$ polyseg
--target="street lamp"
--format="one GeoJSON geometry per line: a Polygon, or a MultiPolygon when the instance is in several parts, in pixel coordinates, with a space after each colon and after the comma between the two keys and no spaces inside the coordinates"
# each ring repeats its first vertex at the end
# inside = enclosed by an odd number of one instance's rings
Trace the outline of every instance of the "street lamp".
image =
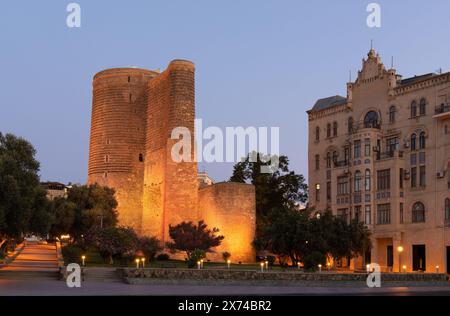
{"type": "Polygon", "coordinates": [[[197,261],[197,267],[199,271],[201,268],[201,262],[199,261],[197,261]]]}
{"type": "Polygon", "coordinates": [[[268,264],[270,263],[266,260],[265,263],[265,267],[267,271],[268,269],[268,264]]]}
{"type": "Polygon", "coordinates": [[[402,265],[404,266],[402,267],[404,272],[406,273],[407,266],[406,265],[402,265]]]}
{"type": "Polygon", "coordinates": [[[320,264],[318,265],[319,271],[320,274],[322,270],[322,265],[320,264]]]}
{"type": "Polygon", "coordinates": [[[229,270],[230,268],[231,260],[227,260],[227,264],[229,270]]]}
{"type": "Polygon", "coordinates": [[[298,269],[300,272],[301,264],[300,262],[299,262],[297,263],[298,269]]]}
{"type": "Polygon", "coordinates": [[[145,258],[141,258],[143,268],[145,268],[145,258]]]}
{"type": "Polygon", "coordinates": [[[137,270],[139,267],[139,262],[140,262],[139,258],[137,258],[135,259],[136,265],[137,270]]]}
{"type": "Polygon", "coordinates": [[[264,270],[264,264],[262,261],[260,264],[261,268],[261,272],[265,271],[264,270]]]}
{"type": "Polygon", "coordinates": [[[401,246],[399,246],[398,245],[397,250],[399,254],[399,272],[401,272],[401,255],[404,250],[405,249],[401,246]]]}
{"type": "Polygon", "coordinates": [[[85,262],[86,256],[84,255],[83,254],[81,258],[82,260],[82,265],[85,266],[85,262]]]}

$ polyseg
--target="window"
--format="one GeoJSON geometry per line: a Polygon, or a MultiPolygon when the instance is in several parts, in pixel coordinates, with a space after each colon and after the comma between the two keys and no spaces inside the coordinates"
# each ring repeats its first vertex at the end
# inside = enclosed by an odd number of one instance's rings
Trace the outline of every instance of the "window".
{"type": "Polygon", "coordinates": [[[365,172],[365,189],[366,191],[370,191],[371,189],[371,172],[368,168],[365,172]]]}
{"type": "Polygon", "coordinates": [[[419,109],[420,115],[426,115],[426,105],[427,103],[425,98],[422,98],[420,101],[419,109]]]}
{"type": "Polygon", "coordinates": [[[357,192],[361,192],[362,176],[361,172],[360,171],[356,171],[355,173],[354,184],[354,191],[357,192]]]}
{"type": "Polygon", "coordinates": [[[425,132],[421,132],[419,138],[419,149],[425,149],[426,143],[425,132]]]}
{"type": "Polygon", "coordinates": [[[315,189],[316,187],[316,202],[319,202],[320,200],[320,184],[316,184],[315,189]]]}
{"type": "Polygon", "coordinates": [[[371,111],[367,113],[364,120],[364,124],[365,128],[375,128],[379,129],[380,127],[380,122],[379,115],[378,113],[374,111],[371,111]]]}
{"type": "Polygon", "coordinates": [[[450,200],[448,197],[445,201],[445,219],[448,221],[450,221],[450,200]]]}
{"type": "Polygon", "coordinates": [[[390,169],[385,169],[387,170],[381,170],[377,171],[377,189],[378,191],[382,191],[389,190],[390,188],[390,169]]]}
{"type": "Polygon", "coordinates": [[[327,168],[331,168],[331,154],[329,151],[327,154],[327,168]]]}
{"type": "Polygon", "coordinates": [[[144,161],[143,154],[140,153],[139,156],[139,162],[143,162],[144,161]]]}
{"type": "Polygon", "coordinates": [[[316,141],[319,141],[320,139],[320,127],[316,127],[316,130],[315,135],[316,141]]]}
{"type": "Polygon", "coordinates": [[[394,137],[394,138],[387,139],[386,146],[387,144],[387,153],[391,156],[393,156],[395,151],[397,151],[399,148],[399,141],[398,137],[394,137]]]}
{"type": "Polygon", "coordinates": [[[411,104],[411,118],[413,118],[417,117],[417,105],[416,101],[413,101],[411,104]]]}
{"type": "Polygon", "coordinates": [[[128,76],[128,82],[132,81],[131,80],[131,78],[132,77],[128,76]]]}
{"type": "Polygon", "coordinates": [[[377,206],[377,224],[380,225],[385,225],[390,224],[390,204],[380,204],[378,205],[377,206]]]}
{"type": "Polygon", "coordinates": [[[426,167],[424,166],[420,166],[419,171],[420,172],[419,177],[420,185],[421,187],[425,187],[426,185],[426,167]]]}
{"type": "Polygon", "coordinates": [[[338,164],[338,154],[335,150],[333,153],[333,162],[335,166],[338,164]]]}
{"type": "Polygon", "coordinates": [[[349,184],[348,177],[339,177],[337,180],[338,184],[337,188],[338,192],[337,191],[338,195],[348,195],[349,193],[349,184]]]}
{"type": "Polygon", "coordinates": [[[354,121],[352,117],[351,116],[348,120],[348,132],[349,134],[353,133],[354,121]]]}
{"type": "Polygon", "coordinates": [[[417,186],[417,167],[413,167],[412,169],[411,167],[411,186],[412,188],[416,188],[417,186]]]}
{"type": "Polygon", "coordinates": [[[399,188],[402,189],[403,189],[404,173],[404,172],[403,168],[400,168],[399,171],[399,188]]]}
{"type": "Polygon", "coordinates": [[[356,223],[360,223],[361,221],[361,206],[355,206],[355,213],[354,218],[356,223]]]}
{"type": "Polygon", "coordinates": [[[328,123],[327,126],[327,138],[330,138],[331,136],[331,124],[328,123]]]}
{"type": "Polygon", "coordinates": [[[391,106],[389,110],[389,121],[390,123],[394,123],[396,119],[396,108],[395,106],[391,106]]]}
{"type": "Polygon", "coordinates": [[[107,163],[110,161],[109,155],[105,155],[104,158],[104,162],[107,163]]]}
{"type": "Polygon", "coordinates": [[[402,203],[400,203],[400,223],[403,224],[404,222],[404,204],[402,203]]]}
{"type": "Polygon", "coordinates": [[[366,157],[370,156],[371,152],[371,143],[370,139],[365,139],[365,155],[366,157]]]}
{"type": "Polygon", "coordinates": [[[316,154],[315,157],[315,170],[319,170],[320,168],[320,155],[316,154]]]}
{"type": "Polygon", "coordinates": [[[331,182],[327,182],[326,192],[327,196],[327,201],[331,201],[331,182]]]}
{"type": "Polygon", "coordinates": [[[346,147],[344,150],[344,157],[345,165],[349,165],[350,159],[350,148],[346,147]]]}
{"type": "Polygon", "coordinates": [[[104,178],[107,178],[108,176],[108,172],[104,172],[104,178]]]}
{"type": "Polygon", "coordinates": [[[333,124],[333,135],[335,138],[338,134],[338,124],[339,123],[335,122],[333,124]]]}
{"type": "Polygon", "coordinates": [[[415,223],[421,223],[425,222],[425,208],[424,204],[420,202],[416,202],[413,206],[412,211],[412,222],[415,223]]]}
{"type": "Polygon", "coordinates": [[[354,143],[354,157],[356,158],[360,158],[361,156],[361,141],[359,140],[355,140],[354,143]]]}
{"type": "Polygon", "coordinates": [[[412,134],[411,137],[411,151],[415,151],[417,147],[416,146],[416,138],[417,138],[416,134],[412,134]]]}
{"type": "Polygon", "coordinates": [[[365,223],[366,225],[370,225],[371,223],[371,207],[370,205],[366,205],[365,208],[365,223]]]}

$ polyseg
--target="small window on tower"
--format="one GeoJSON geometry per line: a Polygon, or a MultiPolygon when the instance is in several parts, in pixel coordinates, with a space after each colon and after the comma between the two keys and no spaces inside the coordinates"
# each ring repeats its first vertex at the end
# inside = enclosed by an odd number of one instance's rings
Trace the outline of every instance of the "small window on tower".
{"type": "Polygon", "coordinates": [[[128,82],[132,81],[131,80],[131,78],[132,77],[128,76],[128,82]]]}
{"type": "Polygon", "coordinates": [[[107,178],[108,176],[108,172],[104,172],[104,178],[107,178]]]}
{"type": "Polygon", "coordinates": [[[143,154],[139,154],[139,162],[143,162],[144,161],[143,154]]]}

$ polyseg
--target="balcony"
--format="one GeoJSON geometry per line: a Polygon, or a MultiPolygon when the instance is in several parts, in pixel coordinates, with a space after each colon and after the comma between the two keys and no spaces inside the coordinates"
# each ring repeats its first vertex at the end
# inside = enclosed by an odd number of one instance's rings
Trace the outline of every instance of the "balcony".
{"type": "Polygon", "coordinates": [[[353,125],[349,130],[350,134],[355,134],[365,129],[371,129],[380,130],[381,128],[381,124],[376,122],[366,122],[368,123],[361,122],[363,123],[358,123],[353,125]]]}
{"type": "Polygon", "coordinates": [[[376,157],[378,161],[390,159],[399,158],[403,158],[404,156],[404,152],[399,150],[389,150],[389,151],[377,153],[376,157]]]}
{"type": "Polygon", "coordinates": [[[434,118],[443,119],[450,117],[450,103],[448,104],[442,104],[436,107],[435,110],[435,114],[434,118]]]}

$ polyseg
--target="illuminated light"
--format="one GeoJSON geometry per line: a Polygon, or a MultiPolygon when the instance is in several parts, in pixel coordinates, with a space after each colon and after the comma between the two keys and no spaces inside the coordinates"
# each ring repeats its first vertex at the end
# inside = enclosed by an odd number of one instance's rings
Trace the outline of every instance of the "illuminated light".
{"type": "Polygon", "coordinates": [[[230,268],[231,260],[227,260],[227,264],[229,270],[230,268]]]}
{"type": "Polygon", "coordinates": [[[145,258],[141,258],[143,268],[145,268],[145,258]]]}
{"type": "Polygon", "coordinates": [[[316,189],[319,190],[320,190],[320,184],[316,184],[316,189]]]}
{"type": "Polygon", "coordinates": [[[139,267],[139,262],[140,262],[139,258],[137,258],[135,259],[136,265],[137,270],[139,267]]]}
{"type": "Polygon", "coordinates": [[[402,246],[398,246],[397,251],[400,253],[402,253],[404,249],[402,246]]]}
{"type": "Polygon", "coordinates": [[[199,271],[201,268],[201,262],[199,261],[197,261],[197,267],[199,271]]]}
{"type": "Polygon", "coordinates": [[[265,265],[262,261],[260,264],[261,268],[261,272],[265,271],[264,270],[264,265],[265,265]]]}
{"type": "Polygon", "coordinates": [[[85,262],[86,256],[84,255],[81,256],[82,261],[82,265],[85,266],[85,262]]]}

